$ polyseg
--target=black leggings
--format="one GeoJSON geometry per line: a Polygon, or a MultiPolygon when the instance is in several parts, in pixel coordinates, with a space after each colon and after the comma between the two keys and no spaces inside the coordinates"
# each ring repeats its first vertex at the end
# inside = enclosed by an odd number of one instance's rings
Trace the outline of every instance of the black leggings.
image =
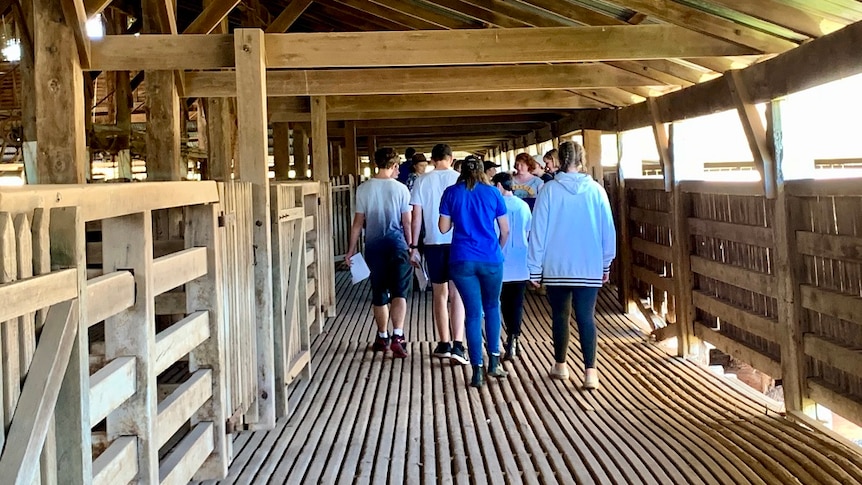
{"type": "Polygon", "coordinates": [[[526,284],[526,280],[518,282],[507,282],[503,283],[501,294],[501,311],[507,334],[510,338],[520,336],[521,330],[526,284]]]}

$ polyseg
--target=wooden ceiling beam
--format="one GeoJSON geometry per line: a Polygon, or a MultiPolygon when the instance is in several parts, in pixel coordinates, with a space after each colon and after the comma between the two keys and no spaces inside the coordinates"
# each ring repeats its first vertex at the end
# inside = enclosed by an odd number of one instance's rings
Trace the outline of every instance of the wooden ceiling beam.
{"type": "Polygon", "coordinates": [[[312,4],[313,0],[292,0],[289,5],[285,7],[272,23],[268,26],[265,32],[268,33],[283,33],[287,31],[305,11],[308,7],[312,4]]]}
{"type": "Polygon", "coordinates": [[[415,112],[430,112],[450,110],[507,110],[530,109],[576,109],[605,107],[577,94],[564,91],[518,91],[514,92],[466,93],[455,93],[420,95],[380,95],[358,96],[327,96],[328,112],[371,111],[388,111],[403,110],[415,112]]]}
{"type": "Polygon", "coordinates": [[[546,27],[569,26],[576,25],[572,21],[553,15],[539,13],[534,9],[525,8],[523,2],[513,2],[510,0],[463,0],[464,3],[474,6],[478,8],[482,8],[497,15],[504,16],[514,20],[520,21],[535,27],[546,27]]]}
{"type": "MultiPolygon", "coordinates": [[[[573,27],[518,29],[404,32],[366,32],[315,34],[266,34],[267,66],[272,68],[396,67],[401,66],[473,65],[570,62],[752,55],[752,50],[671,25],[643,25],[623,27],[573,27]]],[[[195,36],[178,36],[156,35],[137,36],[114,35],[92,42],[92,70],[209,69],[233,67],[233,52],[224,46],[232,42],[232,37],[221,35],[195,36]]]]}
{"type": "Polygon", "coordinates": [[[547,123],[559,120],[563,116],[554,114],[497,114],[499,115],[436,117],[418,117],[411,119],[364,120],[355,122],[358,130],[394,127],[413,127],[417,128],[443,126],[496,124],[494,125],[529,123],[547,123]]]}
{"type": "MultiPolygon", "coordinates": [[[[752,48],[764,53],[780,53],[796,47],[796,43],[714,15],[668,0],[612,0],[616,4],[670,23],[740,45],[752,48]]],[[[669,57],[687,57],[685,56],[665,56],[669,57]]]]}
{"type": "Polygon", "coordinates": [[[204,8],[201,14],[196,17],[183,32],[183,34],[208,34],[214,30],[221,22],[240,2],[240,0],[215,0],[204,8]]]}
{"type": "Polygon", "coordinates": [[[436,126],[414,127],[409,126],[395,127],[389,127],[359,128],[357,132],[360,135],[394,136],[437,135],[454,135],[505,134],[512,134],[532,131],[543,127],[543,123],[529,122],[527,123],[515,123],[493,124],[436,126]]]}
{"type": "MultiPolygon", "coordinates": [[[[572,110],[534,109],[525,109],[523,110],[442,110],[428,115],[429,117],[440,118],[450,117],[455,118],[479,116],[496,116],[519,115],[542,116],[552,116],[559,119],[572,110]]],[[[418,118],[415,112],[408,111],[370,111],[366,112],[356,112],[328,113],[327,120],[332,121],[338,121],[355,120],[359,122],[371,120],[385,120],[389,122],[397,120],[414,120],[418,118]]],[[[268,112],[271,122],[307,122],[311,119],[306,102],[304,108],[297,109],[290,106],[284,107],[280,106],[277,99],[269,99],[268,112]]],[[[289,98],[279,98],[283,100],[289,98]]]]}
{"type": "MultiPolygon", "coordinates": [[[[583,64],[496,66],[465,66],[437,68],[352,69],[271,71],[267,72],[267,91],[269,96],[392,94],[480,92],[531,90],[580,89],[638,86],[658,86],[664,83],[608,65],[600,63],[583,64]]],[[[236,92],[236,76],[230,71],[196,71],[186,73],[186,97],[217,97],[234,96],[236,92]]],[[[681,80],[682,85],[689,85],[681,80]]]]}
{"type": "Polygon", "coordinates": [[[619,27],[569,27],[518,29],[403,32],[370,32],[318,35],[312,34],[267,35],[267,64],[270,68],[402,66],[574,62],[614,60],[657,59],[672,57],[703,57],[752,54],[753,50],[703,35],[681,27],[666,25],[643,25],[619,27]]]}

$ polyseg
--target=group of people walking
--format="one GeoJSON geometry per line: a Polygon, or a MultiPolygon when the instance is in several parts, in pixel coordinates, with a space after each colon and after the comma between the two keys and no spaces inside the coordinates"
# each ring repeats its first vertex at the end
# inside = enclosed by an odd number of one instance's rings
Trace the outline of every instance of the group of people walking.
{"type": "Polygon", "coordinates": [[[414,267],[424,264],[432,288],[433,312],[438,342],[433,355],[472,367],[471,387],[483,387],[486,376],[501,378],[508,376],[501,361],[514,359],[518,354],[526,286],[545,285],[552,312],[555,363],[549,370],[550,378],[569,379],[567,356],[570,314],[574,308],[584,359],[584,389],[597,389],[595,307],[599,288],[607,281],[610,264],[615,255],[615,231],[608,198],[602,186],[584,172],[584,149],[576,142],[564,142],[557,153],[549,152],[544,159],[547,174],[536,175],[537,161],[525,153],[516,157],[515,174],[495,172],[498,165],[469,156],[460,162],[460,172],[454,171],[452,149],[441,143],[432,148],[430,173],[408,172],[410,189],[393,176],[398,175],[400,158],[393,148],[381,148],[374,153],[375,175],[356,189],[356,208],[346,260],[350,265],[364,226],[365,232],[365,256],[371,271],[372,308],[378,331],[371,350],[392,352],[393,357],[406,357],[404,322],[414,267]],[[502,322],[506,327],[506,343],[501,350],[502,322]],[[488,359],[486,370],[483,347],[487,349],[488,359]]]}

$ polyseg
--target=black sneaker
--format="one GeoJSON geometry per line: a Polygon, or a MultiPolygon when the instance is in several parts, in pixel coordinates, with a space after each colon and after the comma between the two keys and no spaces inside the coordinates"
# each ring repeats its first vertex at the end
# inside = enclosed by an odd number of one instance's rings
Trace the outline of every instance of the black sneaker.
{"type": "Polygon", "coordinates": [[[433,352],[433,356],[441,358],[450,358],[451,354],[451,344],[448,342],[439,342],[433,352]]]}
{"type": "Polygon", "coordinates": [[[375,352],[384,352],[388,349],[389,345],[389,338],[385,338],[383,337],[377,336],[374,342],[371,347],[371,350],[375,352]]]}
{"type": "Polygon", "coordinates": [[[463,345],[456,344],[452,346],[450,354],[450,359],[462,365],[466,365],[470,363],[469,359],[463,346],[463,345]]]}

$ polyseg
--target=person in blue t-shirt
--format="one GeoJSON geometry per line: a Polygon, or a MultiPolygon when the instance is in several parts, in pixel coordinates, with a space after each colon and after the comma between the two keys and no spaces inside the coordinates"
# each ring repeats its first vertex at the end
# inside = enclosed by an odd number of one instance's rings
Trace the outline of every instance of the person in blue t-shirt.
{"type": "Polygon", "coordinates": [[[471,386],[480,387],[484,384],[482,314],[484,310],[489,363],[488,374],[495,377],[507,377],[500,361],[500,338],[501,330],[500,297],[503,275],[503,258],[501,247],[505,245],[509,235],[509,227],[504,200],[498,190],[489,183],[481,160],[469,155],[462,163],[462,170],[457,183],[444,191],[440,205],[439,230],[445,234],[454,228],[450,253],[450,275],[463,299],[466,316],[465,324],[469,356],[473,369],[471,386]],[[499,227],[499,236],[494,224],[499,227]]]}

